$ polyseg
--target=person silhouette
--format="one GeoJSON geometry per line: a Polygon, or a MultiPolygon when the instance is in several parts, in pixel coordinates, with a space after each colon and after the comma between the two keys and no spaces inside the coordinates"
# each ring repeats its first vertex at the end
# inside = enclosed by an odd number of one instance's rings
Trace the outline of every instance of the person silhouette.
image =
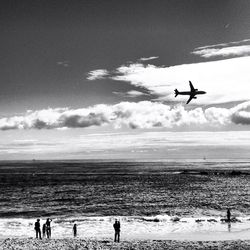
{"type": "Polygon", "coordinates": [[[44,223],[42,228],[43,238],[45,238],[46,234],[46,224],[44,223]]]}
{"type": "Polygon", "coordinates": [[[73,232],[75,238],[77,235],[77,225],[75,223],[73,227],[73,232]]]}
{"type": "Polygon", "coordinates": [[[231,211],[229,207],[227,210],[227,222],[230,222],[231,220],[231,211]]]}
{"type": "Polygon", "coordinates": [[[120,240],[120,222],[116,219],[114,224],[113,225],[115,232],[114,242],[119,242],[120,240]]]}
{"type": "Polygon", "coordinates": [[[49,219],[49,217],[46,221],[46,228],[47,238],[51,238],[51,228],[50,224],[52,220],[53,219],[49,219]]]}
{"type": "Polygon", "coordinates": [[[38,220],[35,222],[35,227],[34,228],[36,232],[36,238],[38,238],[38,236],[40,240],[41,239],[41,235],[40,224],[40,219],[36,219],[38,220]]]}

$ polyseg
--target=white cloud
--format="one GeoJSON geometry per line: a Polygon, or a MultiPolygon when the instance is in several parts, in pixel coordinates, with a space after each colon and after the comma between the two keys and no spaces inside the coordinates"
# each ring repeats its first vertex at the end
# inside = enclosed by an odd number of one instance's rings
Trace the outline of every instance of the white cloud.
{"type": "Polygon", "coordinates": [[[195,48],[193,52],[190,53],[197,55],[198,55],[204,58],[208,58],[222,56],[220,57],[239,56],[245,56],[250,54],[250,44],[249,46],[250,39],[245,39],[243,40],[230,42],[204,46],[196,48],[195,48]],[[234,46],[237,45],[239,46],[234,46]]]}
{"type": "Polygon", "coordinates": [[[88,74],[87,79],[90,80],[95,80],[102,79],[107,76],[108,76],[108,71],[104,69],[98,69],[96,70],[90,71],[88,74]]]}
{"type": "Polygon", "coordinates": [[[183,106],[179,105],[174,107],[160,103],[155,103],[148,101],[143,101],[138,103],[130,102],[123,102],[113,105],[107,105],[101,104],[86,108],[72,110],[67,108],[61,109],[48,109],[31,112],[27,112],[26,115],[9,117],[9,118],[0,118],[0,130],[21,129],[47,129],[70,128],[82,128],[94,126],[100,126],[108,124],[117,128],[124,126],[134,129],[139,128],[143,129],[162,128],[166,128],[168,129],[182,127],[190,127],[191,130],[215,127],[223,128],[232,124],[241,124],[246,125],[250,124],[250,102],[245,102],[230,109],[211,107],[206,109],[196,108],[187,111],[183,106]]]}
{"type": "Polygon", "coordinates": [[[15,143],[33,143],[38,141],[35,139],[18,139],[13,141],[15,143]]]}
{"type": "Polygon", "coordinates": [[[159,58],[159,56],[153,56],[151,57],[143,57],[138,60],[142,61],[147,61],[159,58]]]}
{"type": "MultiPolygon", "coordinates": [[[[225,57],[232,56],[240,56],[242,57],[197,63],[177,65],[168,67],[161,66],[157,66],[150,64],[144,65],[143,61],[154,59],[158,57],[144,57],[140,59],[141,63],[132,63],[121,66],[112,71],[102,70],[98,70],[89,72],[88,80],[94,80],[104,78],[120,81],[125,81],[137,87],[141,87],[148,90],[148,93],[158,96],[156,100],[160,101],[183,102],[188,101],[186,96],[179,96],[175,99],[173,92],[176,87],[180,91],[189,89],[188,81],[191,80],[196,88],[206,91],[207,95],[198,96],[197,100],[193,100],[191,104],[195,105],[199,105],[203,104],[207,105],[231,102],[238,102],[250,100],[249,92],[250,90],[250,76],[249,72],[250,58],[250,45],[246,45],[250,39],[244,39],[244,40],[204,46],[196,48],[192,53],[205,58],[209,58],[219,56],[225,57]],[[232,46],[230,45],[240,45],[241,46],[232,46]]],[[[128,98],[137,94],[135,93],[127,93],[128,98]]],[[[123,96],[122,92],[112,92],[123,96]]]]}
{"type": "Polygon", "coordinates": [[[0,146],[0,158],[3,159],[61,159],[85,159],[120,159],[129,158],[134,159],[149,159],[154,160],[177,158],[190,159],[195,158],[202,160],[205,155],[210,162],[212,158],[236,158],[241,159],[248,158],[249,154],[250,138],[250,133],[247,131],[235,131],[213,132],[202,131],[188,132],[178,132],[156,131],[147,132],[131,130],[125,133],[118,131],[115,133],[107,133],[89,134],[85,131],[81,134],[78,133],[67,138],[55,136],[54,138],[49,137],[44,140],[40,140],[35,143],[20,144],[3,141],[0,146]]]}
{"type": "Polygon", "coordinates": [[[223,103],[235,101],[244,101],[250,99],[249,93],[250,91],[250,73],[249,75],[250,56],[216,61],[179,65],[168,67],[158,67],[150,64],[146,65],[138,63],[121,66],[116,71],[110,78],[114,80],[128,82],[132,85],[145,88],[153,94],[158,95],[160,100],[173,101],[178,102],[182,101],[186,102],[188,96],[182,96],[174,97],[174,89],[176,88],[180,91],[189,90],[188,80],[191,80],[196,88],[206,91],[208,93],[199,97],[195,100],[192,101],[192,104],[208,104],[223,103]]]}
{"type": "Polygon", "coordinates": [[[194,50],[199,50],[207,48],[223,47],[229,46],[232,45],[242,44],[250,42],[250,39],[245,39],[243,40],[230,42],[217,44],[209,45],[198,47],[194,50]]]}
{"type": "Polygon", "coordinates": [[[139,91],[133,90],[129,91],[128,90],[127,95],[130,97],[137,97],[145,95],[149,95],[147,94],[139,91]]]}
{"type": "Polygon", "coordinates": [[[59,61],[58,60],[57,65],[64,67],[69,67],[70,65],[69,61],[59,61]]]}
{"type": "Polygon", "coordinates": [[[205,58],[217,57],[220,56],[224,57],[235,56],[245,56],[250,54],[250,45],[242,45],[240,46],[236,46],[220,48],[206,48],[193,51],[192,54],[198,55],[205,58]]]}
{"type": "Polygon", "coordinates": [[[144,92],[133,90],[125,92],[116,92],[114,91],[113,93],[123,97],[135,98],[138,97],[148,95],[147,93],[142,93],[144,92]]]}
{"type": "Polygon", "coordinates": [[[82,136],[78,139],[78,143],[84,147],[90,149],[94,149],[98,148],[99,150],[123,148],[127,147],[131,148],[147,148],[145,149],[164,148],[174,146],[206,146],[210,145],[219,146],[237,146],[242,145],[240,146],[250,145],[250,133],[247,131],[229,131],[211,132],[205,131],[183,132],[171,132],[161,131],[147,132],[135,133],[134,134],[132,130],[130,133],[126,133],[98,134],[99,135],[91,134],[82,136]],[[119,139],[119,144],[116,143],[119,139]]]}

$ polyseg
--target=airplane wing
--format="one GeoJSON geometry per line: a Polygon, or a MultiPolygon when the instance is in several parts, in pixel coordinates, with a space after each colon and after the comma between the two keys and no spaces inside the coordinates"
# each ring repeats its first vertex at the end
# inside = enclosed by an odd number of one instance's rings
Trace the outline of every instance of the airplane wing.
{"type": "Polygon", "coordinates": [[[191,81],[189,81],[189,85],[190,85],[191,92],[195,92],[195,87],[194,89],[193,85],[191,81]]]}
{"type": "Polygon", "coordinates": [[[193,99],[194,95],[190,95],[190,96],[186,104],[187,104],[193,99]]]}

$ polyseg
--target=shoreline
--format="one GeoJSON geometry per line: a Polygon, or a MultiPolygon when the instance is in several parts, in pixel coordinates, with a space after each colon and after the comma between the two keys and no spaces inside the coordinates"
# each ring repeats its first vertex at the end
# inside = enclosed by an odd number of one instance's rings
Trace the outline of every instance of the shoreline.
{"type": "Polygon", "coordinates": [[[250,240],[243,241],[239,240],[231,241],[233,240],[225,241],[193,241],[171,240],[150,240],[145,241],[143,240],[121,241],[120,243],[116,243],[109,239],[105,240],[87,239],[72,238],[62,239],[44,239],[40,240],[33,238],[17,239],[19,238],[8,238],[0,241],[0,249],[3,250],[13,249],[24,250],[59,250],[78,249],[76,250],[85,249],[135,249],[167,249],[171,250],[180,249],[188,249],[192,250],[203,249],[225,249],[229,250],[238,249],[244,250],[250,249],[250,240]]]}
{"type": "MultiPolygon", "coordinates": [[[[250,220],[249,216],[245,217],[238,217],[239,220],[229,223],[221,221],[221,217],[208,216],[198,217],[173,217],[166,215],[160,215],[153,217],[132,217],[134,216],[124,217],[111,216],[103,217],[77,217],[57,218],[53,219],[51,227],[52,229],[52,239],[68,239],[72,238],[72,228],[76,222],[79,239],[96,239],[97,236],[99,240],[112,239],[114,231],[113,224],[117,217],[121,222],[121,239],[126,241],[163,240],[178,240],[180,239],[190,241],[212,241],[243,240],[250,240],[250,220]]],[[[14,219],[0,219],[0,240],[11,238],[22,239],[35,237],[34,225],[35,219],[12,218],[14,219]]],[[[41,225],[45,223],[45,219],[41,219],[41,225]]]]}

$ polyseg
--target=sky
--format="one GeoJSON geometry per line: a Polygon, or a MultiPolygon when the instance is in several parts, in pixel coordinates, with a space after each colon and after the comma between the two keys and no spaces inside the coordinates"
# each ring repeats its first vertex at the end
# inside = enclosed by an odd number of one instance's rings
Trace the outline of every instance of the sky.
{"type": "Polygon", "coordinates": [[[249,158],[250,138],[250,76],[249,72],[250,58],[250,1],[181,0],[149,1],[93,0],[49,1],[3,0],[0,4],[0,58],[0,160],[37,159],[133,159],[139,160],[176,159],[238,159],[249,158]],[[174,96],[174,89],[181,91],[189,90],[189,80],[193,83],[194,87],[207,92],[186,105],[187,96],[174,96]]]}

